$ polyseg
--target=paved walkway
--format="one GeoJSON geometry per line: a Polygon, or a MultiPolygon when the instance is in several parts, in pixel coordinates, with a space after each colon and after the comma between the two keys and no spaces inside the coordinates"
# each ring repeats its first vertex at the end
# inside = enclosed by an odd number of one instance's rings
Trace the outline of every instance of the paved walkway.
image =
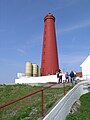
{"type": "MultiPolygon", "coordinates": [[[[35,86],[39,86],[50,87],[48,86],[55,84],[53,83],[35,83],[37,84],[33,83],[31,83],[28,85],[35,86]]],[[[63,83],[57,83],[53,86],[52,87],[52,88],[56,88],[63,87],[63,83]]],[[[69,85],[67,86],[72,86],[72,83],[65,83],[65,86],[69,85]]]]}
{"type": "MultiPolygon", "coordinates": [[[[52,86],[52,88],[59,87],[63,87],[63,83],[59,83],[61,84],[57,84],[54,86],[52,86]]],[[[72,86],[72,84],[70,83],[65,83],[65,86],[69,85],[67,86],[72,86]]]]}
{"type": "MultiPolygon", "coordinates": [[[[47,87],[54,84],[55,83],[41,83],[43,84],[39,83],[35,86],[42,86],[47,87]]],[[[54,88],[59,87],[63,87],[63,83],[58,83],[53,86],[51,87],[54,88]]],[[[70,83],[65,83],[65,86],[69,85],[67,86],[72,86],[72,84],[70,83]]],[[[35,85],[35,84],[34,83],[34,85],[35,85]]]]}

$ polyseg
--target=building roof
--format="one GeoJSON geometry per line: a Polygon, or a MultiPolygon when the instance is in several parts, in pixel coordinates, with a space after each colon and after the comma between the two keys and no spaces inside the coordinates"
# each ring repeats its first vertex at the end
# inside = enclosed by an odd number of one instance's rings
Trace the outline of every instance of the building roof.
{"type": "Polygon", "coordinates": [[[82,77],[82,72],[76,72],[76,76],[78,77],[82,77]]]}
{"type": "Polygon", "coordinates": [[[90,64],[90,55],[89,55],[80,66],[81,67],[82,67],[88,64],[89,66],[90,64]]]}

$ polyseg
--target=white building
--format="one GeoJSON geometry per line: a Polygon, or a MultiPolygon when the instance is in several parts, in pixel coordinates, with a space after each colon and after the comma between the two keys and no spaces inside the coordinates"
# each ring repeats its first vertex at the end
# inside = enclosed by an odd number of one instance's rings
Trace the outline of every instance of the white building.
{"type": "Polygon", "coordinates": [[[83,79],[87,79],[90,78],[90,55],[89,55],[80,66],[82,69],[82,75],[83,79]]]}
{"type": "MultiPolygon", "coordinates": [[[[47,75],[49,76],[45,76],[33,77],[23,76],[16,79],[15,78],[15,83],[18,84],[32,84],[45,83],[54,83],[52,82],[57,83],[58,83],[58,80],[57,75],[47,75]]],[[[62,78],[62,82],[65,81],[65,74],[63,74],[62,78]]]]}

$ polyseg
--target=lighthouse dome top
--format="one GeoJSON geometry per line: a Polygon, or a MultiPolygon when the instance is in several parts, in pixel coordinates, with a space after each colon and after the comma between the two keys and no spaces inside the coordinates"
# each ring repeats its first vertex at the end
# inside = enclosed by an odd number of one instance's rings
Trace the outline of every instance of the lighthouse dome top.
{"type": "Polygon", "coordinates": [[[49,12],[44,18],[44,21],[48,19],[53,19],[55,23],[55,18],[53,14],[49,12]]]}
{"type": "Polygon", "coordinates": [[[53,16],[53,14],[49,12],[47,15],[49,15],[53,16]]]}

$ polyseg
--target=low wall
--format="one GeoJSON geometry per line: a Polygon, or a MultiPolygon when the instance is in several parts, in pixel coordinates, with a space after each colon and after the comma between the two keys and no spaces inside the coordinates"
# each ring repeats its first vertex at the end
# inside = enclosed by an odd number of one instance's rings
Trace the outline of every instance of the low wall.
{"type": "Polygon", "coordinates": [[[51,76],[47,76],[35,77],[23,77],[19,79],[15,79],[15,83],[20,83],[18,84],[27,83],[41,83],[54,82],[58,82],[57,76],[55,75],[49,75],[51,76]]]}
{"type": "MultiPolygon", "coordinates": [[[[18,84],[16,83],[22,84],[27,83],[25,84],[34,83],[43,83],[54,82],[58,83],[58,80],[57,75],[50,75],[48,76],[33,77],[22,77],[18,79],[15,79],[15,83],[18,84]]],[[[63,73],[62,81],[65,80],[65,75],[63,73]]]]}
{"type": "Polygon", "coordinates": [[[80,98],[80,96],[86,93],[90,92],[87,86],[88,82],[89,81],[85,81],[78,83],[75,87],[70,90],[58,103],[49,113],[50,114],[47,114],[45,118],[42,120],[65,120],[66,116],[68,115],[71,108],[75,101],[80,98]]]}

